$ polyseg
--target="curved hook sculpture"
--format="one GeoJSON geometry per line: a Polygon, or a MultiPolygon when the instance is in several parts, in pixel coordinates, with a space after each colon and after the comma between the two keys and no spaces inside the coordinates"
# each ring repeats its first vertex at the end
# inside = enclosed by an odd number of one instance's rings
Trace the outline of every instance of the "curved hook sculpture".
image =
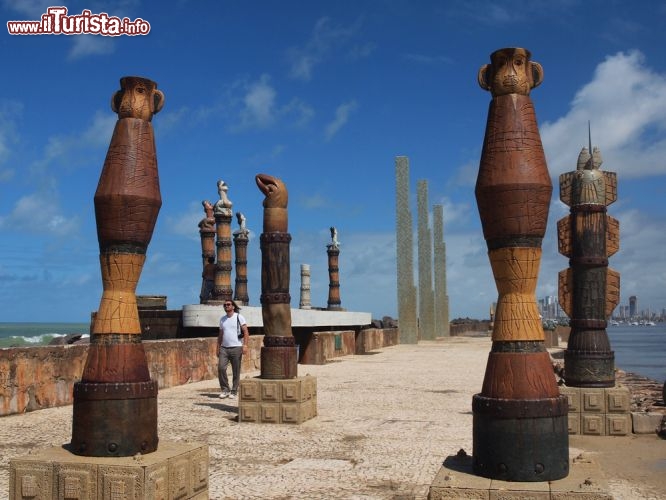
{"type": "Polygon", "coordinates": [[[260,245],[262,257],[261,276],[261,298],[264,333],[264,345],[261,350],[261,378],[272,379],[289,379],[297,377],[297,365],[295,341],[292,333],[289,285],[290,273],[289,247],[292,236],[288,233],[288,193],[285,185],[280,179],[266,174],[257,174],[255,178],[256,184],[265,197],[263,204],[263,232],[260,237],[260,245]]]}
{"type": "Polygon", "coordinates": [[[559,479],[568,475],[568,443],[567,400],[559,392],[544,341],[544,335],[536,303],[535,293],[541,256],[541,242],[545,233],[552,189],[533,105],[528,93],[544,79],[540,64],[530,61],[530,52],[521,48],[504,48],[491,53],[491,64],[481,67],[478,77],[479,85],[492,94],[475,192],[489,257],[499,295],[494,320],[491,349],[481,392],[473,397],[473,465],[475,473],[485,477],[511,481],[545,481],[559,479]]]}

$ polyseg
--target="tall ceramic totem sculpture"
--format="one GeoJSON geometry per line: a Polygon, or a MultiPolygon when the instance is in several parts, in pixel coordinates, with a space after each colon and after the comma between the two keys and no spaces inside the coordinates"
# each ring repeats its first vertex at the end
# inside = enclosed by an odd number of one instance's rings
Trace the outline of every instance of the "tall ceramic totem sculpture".
{"type": "Polygon", "coordinates": [[[164,97],[154,81],[139,77],[125,77],[120,80],[120,90],[113,95],[111,106],[118,116],[94,199],[103,287],[101,302],[93,323],[88,354],[81,381],[74,385],[73,423],[71,449],[73,453],[86,456],[130,456],[157,450],[157,381],[151,380],[141,336],[135,292],[161,204],[155,145],[151,119],[163,106],[164,97]]]}
{"type": "Polygon", "coordinates": [[[202,285],[200,295],[200,304],[206,304],[211,297],[213,289],[216,270],[215,261],[215,238],[216,228],[215,230],[214,207],[208,200],[203,200],[202,203],[205,213],[205,217],[198,223],[200,235],[202,251],[202,285]]]}
{"type": "Polygon", "coordinates": [[[232,247],[231,222],[233,213],[232,208],[232,203],[227,196],[228,186],[223,180],[218,180],[217,185],[220,199],[214,204],[214,215],[216,226],[217,239],[216,243],[217,249],[217,258],[214,288],[213,288],[211,304],[221,304],[227,300],[232,300],[233,292],[231,285],[232,257],[232,247]]]}
{"type": "Polygon", "coordinates": [[[541,255],[541,243],[545,232],[552,188],[532,102],[529,96],[530,90],[541,83],[544,72],[539,64],[531,61],[529,51],[521,48],[504,48],[491,53],[491,64],[482,66],[478,75],[479,85],[492,94],[475,192],[489,257],[498,292],[498,297],[492,336],[492,343],[481,392],[473,397],[473,467],[476,474],[489,478],[512,481],[545,481],[559,479],[568,475],[568,450],[567,399],[559,393],[548,353],[544,344],[544,334],[539,316],[535,294],[541,255]]]}
{"type": "Polygon", "coordinates": [[[559,273],[559,301],[570,320],[571,330],[564,359],[565,382],[568,387],[611,387],[615,386],[614,356],[606,330],[608,318],[619,301],[620,275],[608,267],[608,258],[619,250],[619,221],[607,215],[607,206],[617,200],[617,178],[615,172],[604,172],[599,169],[602,162],[600,151],[595,147],[591,155],[587,148],[583,148],[579,156],[576,170],[560,175],[560,200],[570,207],[570,215],[558,221],[558,233],[559,251],[570,259],[570,267],[559,273]]]}
{"type": "Polygon", "coordinates": [[[247,276],[247,250],[249,239],[249,231],[246,226],[246,217],[240,212],[236,212],[237,220],[239,224],[239,229],[233,232],[233,238],[235,249],[235,266],[236,270],[234,300],[243,305],[249,305],[249,298],[247,286],[248,281],[247,276]]]}
{"type": "Polygon", "coordinates": [[[329,280],[329,291],[327,303],[327,309],[330,310],[337,311],[341,310],[340,286],[339,277],[339,262],[340,246],[337,235],[337,229],[334,227],[330,227],[331,237],[331,242],[327,246],[329,280]]]}
{"type": "Polygon", "coordinates": [[[288,232],[288,194],[285,184],[279,179],[266,174],[257,174],[255,178],[258,187],[265,196],[263,203],[263,232],[260,237],[260,247],[262,256],[261,277],[261,298],[264,333],[264,345],[261,350],[261,378],[270,379],[291,379],[297,376],[296,346],[292,331],[289,287],[290,275],[289,249],[291,236],[288,232]]]}

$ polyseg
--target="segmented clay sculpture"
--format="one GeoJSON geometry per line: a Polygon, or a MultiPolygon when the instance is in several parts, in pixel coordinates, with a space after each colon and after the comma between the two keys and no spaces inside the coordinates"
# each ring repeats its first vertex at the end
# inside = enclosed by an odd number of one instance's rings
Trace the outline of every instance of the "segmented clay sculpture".
{"type": "Polygon", "coordinates": [[[257,174],[255,178],[258,187],[265,196],[263,203],[263,232],[260,237],[260,245],[262,256],[261,279],[261,299],[264,330],[264,345],[261,350],[261,378],[274,379],[291,379],[297,376],[296,348],[291,326],[291,317],[289,285],[290,273],[289,247],[292,236],[288,233],[288,192],[283,182],[279,179],[266,174],[257,174]]]}
{"type": "Polygon", "coordinates": [[[135,293],[161,204],[155,145],[151,119],[163,106],[164,95],[151,80],[139,77],[125,77],[120,80],[121,89],[114,94],[111,105],[118,116],[94,199],[103,287],[101,302],[93,323],[88,354],[81,381],[74,385],[73,423],[71,449],[73,453],[88,456],[130,456],[157,450],[157,381],[151,380],[143,347],[135,293]]]}
{"type": "Polygon", "coordinates": [[[236,212],[236,217],[240,228],[233,233],[233,238],[235,250],[235,267],[236,271],[235,282],[234,300],[242,305],[249,305],[249,298],[247,286],[248,281],[247,274],[247,249],[249,241],[249,231],[246,227],[246,217],[240,212],[236,212]]]}
{"type": "Polygon", "coordinates": [[[566,397],[560,396],[544,340],[544,334],[538,312],[535,294],[541,255],[541,243],[545,232],[552,189],[532,102],[529,96],[530,90],[542,82],[543,72],[540,64],[530,61],[530,52],[520,48],[505,48],[491,53],[491,64],[480,68],[478,83],[492,94],[475,192],[493,274],[499,292],[492,334],[493,345],[489,356],[481,393],[473,396],[473,465],[475,473],[485,477],[511,481],[549,481],[568,475],[568,434],[566,397]]]}
{"type": "Polygon", "coordinates": [[[607,206],[617,200],[617,178],[615,173],[601,171],[601,152],[595,147],[591,155],[587,148],[583,148],[579,156],[576,170],[560,175],[560,200],[570,207],[570,215],[558,221],[559,252],[569,258],[570,267],[559,273],[559,301],[570,320],[571,330],[564,358],[565,363],[564,376],[566,385],[572,387],[611,387],[615,385],[614,356],[606,330],[607,320],[619,301],[620,275],[608,267],[608,258],[619,250],[619,221],[607,215],[607,206]]]}

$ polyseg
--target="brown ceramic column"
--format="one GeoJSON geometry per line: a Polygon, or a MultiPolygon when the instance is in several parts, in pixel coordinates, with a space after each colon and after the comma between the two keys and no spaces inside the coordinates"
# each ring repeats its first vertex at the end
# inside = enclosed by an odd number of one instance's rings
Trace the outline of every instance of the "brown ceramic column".
{"type": "Polygon", "coordinates": [[[332,242],[327,246],[329,281],[329,292],[328,296],[327,309],[337,311],[341,310],[340,288],[338,260],[340,251],[337,236],[337,231],[335,227],[330,227],[332,242]]]}
{"type": "Polygon", "coordinates": [[[164,97],[152,80],[138,77],[125,77],[120,80],[120,89],[112,98],[112,109],[118,116],[94,199],[103,287],[101,302],[93,323],[88,354],[81,381],[74,385],[73,420],[71,452],[85,456],[130,456],[157,450],[157,381],[151,380],[142,343],[135,291],[161,204],[155,146],[151,118],[163,107],[164,97]]]}
{"type": "Polygon", "coordinates": [[[263,232],[260,238],[260,245],[262,256],[261,281],[261,299],[264,330],[264,345],[261,350],[261,378],[270,379],[291,379],[297,376],[296,348],[291,326],[291,317],[289,285],[290,273],[289,247],[292,236],[288,233],[288,193],[285,185],[281,180],[266,174],[257,174],[255,178],[258,187],[264,195],[263,232]]]}
{"type": "Polygon", "coordinates": [[[232,255],[231,223],[232,215],[232,203],[227,196],[228,187],[223,180],[219,180],[217,184],[220,198],[216,203],[214,207],[214,214],[216,225],[217,239],[216,243],[217,249],[217,262],[216,267],[215,282],[213,290],[211,304],[221,304],[226,300],[231,300],[233,293],[231,285],[231,275],[232,267],[231,263],[232,255]]]}
{"type": "Polygon", "coordinates": [[[205,216],[199,223],[202,252],[202,286],[200,296],[200,304],[206,304],[211,297],[214,284],[215,274],[215,221],[213,213],[214,207],[207,199],[201,202],[205,212],[205,216]]]}
{"type": "Polygon", "coordinates": [[[233,237],[235,252],[235,267],[236,271],[235,282],[235,289],[234,300],[242,305],[248,305],[249,301],[247,286],[247,249],[249,240],[248,236],[249,232],[246,227],[245,217],[241,212],[237,212],[236,215],[240,228],[234,232],[233,237]]]}
{"type": "Polygon", "coordinates": [[[473,465],[475,473],[485,477],[510,481],[547,481],[565,477],[568,473],[568,434],[566,397],[560,396],[544,340],[544,335],[537,308],[535,294],[541,255],[541,243],[545,232],[552,188],[529,91],[541,82],[543,74],[540,64],[531,62],[528,50],[508,47],[491,53],[491,64],[483,66],[479,72],[478,83],[492,94],[475,192],[493,274],[499,294],[492,335],[493,344],[489,356],[481,393],[473,397],[473,465]]]}
{"type": "Polygon", "coordinates": [[[599,168],[602,162],[599,150],[595,147],[592,156],[586,147],[579,154],[577,170],[560,175],[560,197],[562,202],[571,207],[569,215],[558,222],[559,252],[570,258],[570,267],[559,274],[559,294],[560,303],[570,319],[571,330],[564,357],[566,385],[572,387],[611,387],[615,386],[614,365],[614,356],[606,330],[608,318],[619,301],[619,274],[608,267],[608,258],[619,250],[619,222],[606,214],[607,206],[617,199],[617,180],[615,172],[602,172],[599,168]]]}

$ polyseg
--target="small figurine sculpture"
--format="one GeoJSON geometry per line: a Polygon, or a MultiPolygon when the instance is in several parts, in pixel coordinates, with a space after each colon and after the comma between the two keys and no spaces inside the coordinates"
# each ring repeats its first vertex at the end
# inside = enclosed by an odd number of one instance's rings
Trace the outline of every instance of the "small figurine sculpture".
{"type": "Polygon", "coordinates": [[[218,180],[217,185],[220,199],[215,203],[214,210],[215,215],[219,215],[232,216],[232,203],[227,196],[228,188],[227,184],[222,180],[218,180]]]}
{"type": "Polygon", "coordinates": [[[332,239],[331,245],[336,248],[339,248],[339,242],[337,236],[337,229],[331,225],[330,229],[331,237],[331,241],[332,239]]]}

